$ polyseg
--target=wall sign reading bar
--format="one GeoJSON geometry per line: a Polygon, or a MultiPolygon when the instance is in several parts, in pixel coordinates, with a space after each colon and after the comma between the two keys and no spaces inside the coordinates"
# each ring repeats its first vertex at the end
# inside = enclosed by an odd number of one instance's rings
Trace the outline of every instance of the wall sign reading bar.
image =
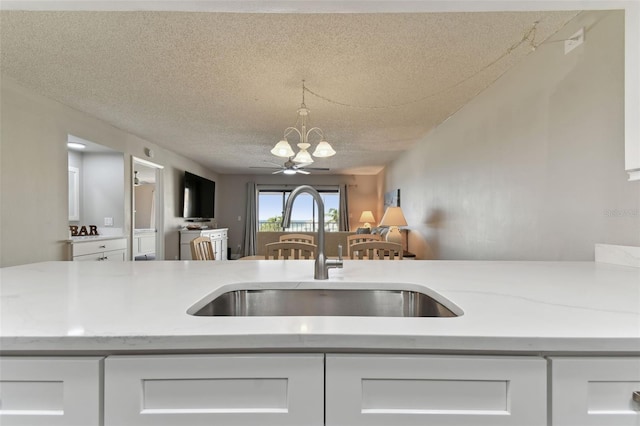
{"type": "Polygon", "coordinates": [[[72,225],[70,226],[69,226],[71,234],[72,237],[79,236],[95,236],[99,235],[97,230],[97,226],[95,225],[89,225],[88,229],[87,231],[87,226],[80,226],[72,225]]]}

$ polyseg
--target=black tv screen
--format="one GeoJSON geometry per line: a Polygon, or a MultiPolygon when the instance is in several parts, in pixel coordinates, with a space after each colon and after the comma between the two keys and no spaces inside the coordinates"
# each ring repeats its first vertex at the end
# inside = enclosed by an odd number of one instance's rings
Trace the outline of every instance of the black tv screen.
{"type": "Polygon", "coordinates": [[[214,218],[215,182],[210,180],[185,171],[184,178],[183,207],[183,217],[187,219],[209,219],[214,218]]]}

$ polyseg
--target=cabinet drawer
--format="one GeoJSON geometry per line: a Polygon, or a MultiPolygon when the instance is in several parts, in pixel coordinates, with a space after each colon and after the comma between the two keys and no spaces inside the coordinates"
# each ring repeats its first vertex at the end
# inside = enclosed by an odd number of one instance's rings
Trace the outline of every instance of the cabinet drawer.
{"type": "Polygon", "coordinates": [[[121,239],[105,240],[93,241],[79,242],[73,243],[72,254],[74,257],[76,256],[89,254],[108,251],[114,250],[127,249],[127,241],[126,237],[121,239]]]}
{"type": "Polygon", "coordinates": [[[331,426],[344,425],[389,425],[402,426],[406,425],[493,426],[507,425],[520,426],[539,426],[547,423],[546,400],[546,362],[542,358],[488,357],[473,357],[326,355],[326,424],[331,426]]]}
{"type": "Polygon", "coordinates": [[[105,255],[101,252],[99,253],[95,253],[77,256],[73,256],[73,261],[99,261],[103,260],[104,256],[105,255]]]}
{"type": "Polygon", "coordinates": [[[191,425],[189,426],[219,424],[275,426],[298,425],[323,425],[323,355],[317,355],[191,355],[179,356],[118,356],[108,357],[105,362],[105,426],[133,425],[142,426],[191,425]]]}
{"type": "Polygon", "coordinates": [[[227,229],[218,229],[214,230],[202,231],[202,236],[207,236],[213,239],[227,238],[227,229]]]}
{"type": "Polygon", "coordinates": [[[552,426],[634,426],[640,424],[640,403],[633,401],[632,393],[640,390],[640,358],[574,358],[552,357],[551,361],[552,399],[552,426]]]}
{"type": "Polygon", "coordinates": [[[119,250],[114,250],[105,252],[95,253],[85,255],[75,256],[73,258],[74,261],[126,261],[126,249],[121,249],[119,250]]]}
{"type": "Polygon", "coordinates": [[[101,425],[101,380],[102,358],[49,358],[27,357],[1,357],[0,362],[0,424],[7,426],[19,425],[44,426],[82,426],[101,425]]]}

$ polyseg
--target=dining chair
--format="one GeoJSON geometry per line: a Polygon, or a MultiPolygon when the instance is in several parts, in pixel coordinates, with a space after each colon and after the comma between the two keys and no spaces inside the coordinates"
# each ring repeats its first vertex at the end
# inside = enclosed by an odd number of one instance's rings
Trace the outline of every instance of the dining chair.
{"type": "Polygon", "coordinates": [[[277,242],[265,244],[265,259],[314,259],[316,255],[316,251],[317,245],[303,242],[287,241],[283,242],[277,242]]]}
{"type": "Polygon", "coordinates": [[[279,237],[279,241],[282,242],[288,241],[295,242],[302,242],[312,244],[314,244],[314,236],[309,235],[305,234],[284,234],[279,237]]]}
{"type": "Polygon", "coordinates": [[[384,259],[393,260],[397,259],[402,260],[403,258],[403,249],[401,244],[383,241],[368,241],[351,245],[350,259],[386,260],[384,259]]]}
{"type": "Polygon", "coordinates": [[[215,256],[213,250],[212,244],[210,238],[205,236],[194,238],[190,243],[192,256],[192,260],[215,260],[215,256]]]}
{"type": "Polygon", "coordinates": [[[377,234],[358,234],[354,235],[347,235],[347,257],[351,258],[351,246],[354,244],[370,241],[382,241],[381,235],[377,234]]]}

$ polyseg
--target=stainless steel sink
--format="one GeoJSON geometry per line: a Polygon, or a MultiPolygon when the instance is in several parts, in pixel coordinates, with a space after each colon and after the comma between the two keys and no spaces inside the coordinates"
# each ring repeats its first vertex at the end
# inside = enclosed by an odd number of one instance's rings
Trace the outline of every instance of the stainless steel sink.
{"type": "Polygon", "coordinates": [[[199,308],[197,304],[188,311],[191,315],[200,316],[362,316],[385,317],[454,317],[458,315],[431,297],[418,291],[366,289],[260,289],[248,290],[244,289],[226,292],[199,308]]]}

